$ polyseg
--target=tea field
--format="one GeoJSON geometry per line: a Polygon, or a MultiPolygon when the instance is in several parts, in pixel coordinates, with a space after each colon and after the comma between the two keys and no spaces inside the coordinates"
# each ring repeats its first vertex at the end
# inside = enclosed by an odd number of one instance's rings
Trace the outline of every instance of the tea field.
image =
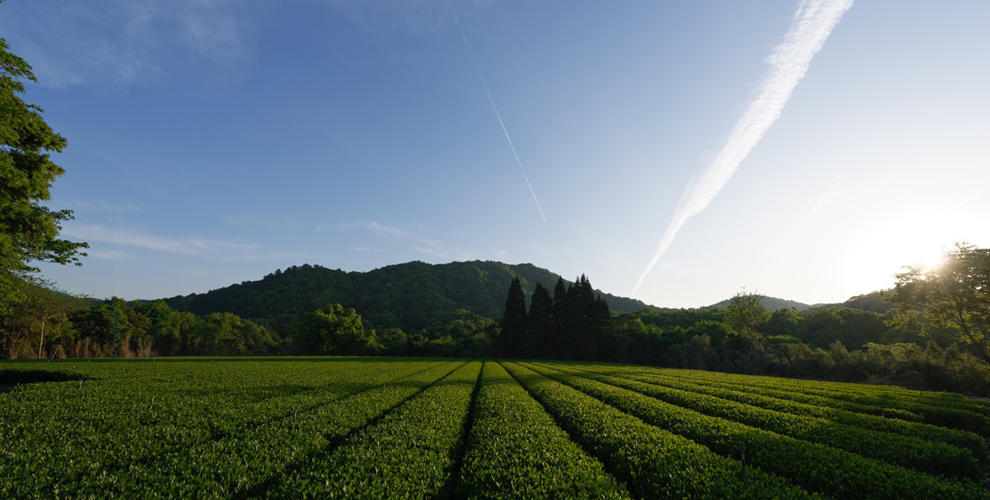
{"type": "Polygon", "coordinates": [[[278,499],[287,498],[677,498],[990,499],[985,484],[988,461],[986,436],[990,436],[990,403],[946,393],[913,391],[902,388],[818,382],[600,363],[517,360],[374,358],[161,358],[157,359],[0,362],[0,498],[34,499],[103,498],[278,499]]]}

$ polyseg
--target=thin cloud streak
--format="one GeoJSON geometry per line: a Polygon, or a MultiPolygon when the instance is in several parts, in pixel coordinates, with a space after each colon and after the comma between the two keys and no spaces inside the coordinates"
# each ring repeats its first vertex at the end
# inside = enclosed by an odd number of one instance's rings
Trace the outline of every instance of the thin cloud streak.
{"type": "Polygon", "coordinates": [[[103,200],[92,201],[79,199],[65,199],[65,205],[72,210],[85,210],[97,212],[124,213],[136,212],[141,211],[140,207],[131,203],[124,203],[120,205],[116,205],[103,200]]]}
{"type": "Polygon", "coordinates": [[[408,32],[437,32],[443,24],[445,17],[442,0],[322,0],[322,3],[329,5],[345,16],[354,24],[371,33],[383,33],[395,31],[408,32]]]}
{"type": "Polygon", "coordinates": [[[473,54],[473,51],[468,41],[457,16],[451,5],[448,2],[448,7],[457,27],[465,46],[472,57],[476,71],[503,132],[535,203],[544,222],[548,221],[547,220],[541,206],[520,159],[490,91],[485,78],[473,54]]]}
{"type": "MultiPolygon", "coordinates": [[[[339,230],[360,229],[370,231],[379,237],[398,242],[408,243],[409,249],[415,252],[443,259],[465,260],[471,257],[467,254],[459,251],[451,250],[441,243],[407,230],[373,221],[362,221],[362,222],[343,224],[330,228],[339,230]]],[[[374,253],[384,253],[379,249],[365,249],[374,253]]]]}
{"type": "Polygon", "coordinates": [[[185,70],[192,62],[220,77],[239,69],[250,55],[243,41],[244,36],[235,14],[242,15],[251,5],[244,0],[178,0],[167,2],[137,2],[130,0],[100,0],[83,4],[58,3],[48,0],[48,17],[22,25],[6,26],[0,19],[0,26],[18,50],[31,60],[41,84],[56,88],[65,88],[78,85],[104,86],[109,82],[121,85],[157,82],[173,73],[185,70]]]}
{"type": "Polygon", "coordinates": [[[777,250],[793,237],[818,211],[823,205],[830,201],[833,192],[830,190],[806,213],[798,223],[773,249],[758,263],[757,268],[761,267],[777,250]]]}
{"type": "Polygon", "coordinates": [[[131,254],[126,252],[114,250],[103,250],[97,249],[95,250],[89,250],[87,253],[88,258],[103,260],[130,260],[136,258],[131,254]]]}
{"type": "Polygon", "coordinates": [[[669,248],[677,234],[687,221],[705,209],[726,184],[742,162],[755,147],[778,117],[800,79],[804,76],[814,55],[819,52],[833,29],[853,4],[853,0],[807,0],[801,3],[783,40],[773,51],[767,61],[770,67],[757,95],[733,129],[727,142],[720,152],[704,171],[701,177],[679,204],[665,232],[651,261],[633,289],[634,295],[659,260],[669,248]]]}
{"type": "Polygon", "coordinates": [[[233,253],[256,252],[259,247],[254,244],[243,244],[205,238],[198,238],[176,239],[116,229],[98,225],[74,225],[63,229],[62,233],[70,238],[74,238],[162,252],[191,256],[218,253],[233,253]]]}
{"type": "Polygon", "coordinates": [[[208,238],[191,237],[187,238],[173,238],[98,225],[74,225],[63,228],[62,234],[70,238],[89,242],[94,245],[90,253],[95,258],[117,260],[126,258],[137,257],[134,253],[105,247],[107,245],[204,259],[212,261],[235,262],[253,262],[286,259],[307,259],[320,257],[303,253],[265,249],[256,243],[241,243],[208,238]]]}

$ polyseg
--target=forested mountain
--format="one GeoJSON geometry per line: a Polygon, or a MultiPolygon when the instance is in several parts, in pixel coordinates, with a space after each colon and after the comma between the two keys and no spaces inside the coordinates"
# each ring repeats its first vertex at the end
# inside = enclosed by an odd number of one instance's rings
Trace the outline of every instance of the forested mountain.
{"type": "MultiPolygon", "coordinates": [[[[867,311],[883,314],[894,309],[894,305],[883,300],[882,295],[885,291],[874,291],[870,293],[854,296],[842,303],[808,304],[790,300],[760,295],[760,303],[771,312],[784,309],[794,309],[800,312],[816,309],[832,307],[842,307],[867,311]]],[[[727,299],[712,305],[712,307],[727,307],[732,299],[727,299]]]]}
{"type": "MultiPolygon", "coordinates": [[[[760,295],[760,304],[770,311],[774,311],[782,309],[795,309],[798,311],[804,311],[818,306],[814,306],[799,302],[780,298],[766,296],[760,295]]],[[[727,299],[712,305],[712,307],[725,307],[729,305],[732,299],[727,299]]]]}
{"type": "Polygon", "coordinates": [[[875,291],[867,294],[859,295],[852,297],[844,302],[842,305],[849,308],[875,312],[883,314],[894,309],[896,305],[884,301],[882,297],[883,291],[875,291]]]}
{"type": "MultiPolygon", "coordinates": [[[[241,317],[262,320],[284,335],[306,313],[336,302],[354,309],[375,328],[400,328],[406,331],[417,331],[447,320],[460,309],[497,321],[501,319],[510,283],[515,276],[519,278],[527,297],[531,296],[538,282],[552,288],[560,277],[551,271],[529,264],[510,265],[491,261],[473,261],[434,265],[416,261],[408,263],[388,266],[367,272],[347,272],[306,264],[274,272],[257,281],[244,282],[205,293],[170,298],[165,301],[174,309],[201,315],[216,312],[231,312],[241,317]]],[[[610,309],[617,312],[632,312],[648,307],[642,301],[601,293],[610,309]]]]}

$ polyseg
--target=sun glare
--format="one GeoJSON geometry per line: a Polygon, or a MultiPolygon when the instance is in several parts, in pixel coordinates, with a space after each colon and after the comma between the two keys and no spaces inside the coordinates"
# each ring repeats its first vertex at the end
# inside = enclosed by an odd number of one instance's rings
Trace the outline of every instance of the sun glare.
{"type": "Polygon", "coordinates": [[[895,281],[895,274],[902,272],[909,266],[920,267],[924,269],[935,269],[942,263],[945,253],[955,241],[959,241],[958,234],[944,224],[924,223],[929,221],[910,220],[898,222],[879,227],[853,244],[848,251],[845,269],[847,283],[855,293],[863,293],[891,287],[895,281]]]}
{"type": "Polygon", "coordinates": [[[925,270],[935,270],[945,261],[945,252],[949,249],[943,246],[936,251],[932,252],[929,254],[919,254],[916,265],[918,265],[925,270]]]}

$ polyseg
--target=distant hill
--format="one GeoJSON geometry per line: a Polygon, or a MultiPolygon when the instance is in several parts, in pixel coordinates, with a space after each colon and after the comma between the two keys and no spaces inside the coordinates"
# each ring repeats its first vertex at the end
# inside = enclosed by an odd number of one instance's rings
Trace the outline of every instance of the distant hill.
{"type": "MultiPolygon", "coordinates": [[[[879,313],[882,314],[894,309],[894,305],[884,302],[882,298],[883,291],[875,291],[866,294],[854,296],[843,302],[837,303],[807,304],[795,301],[765,296],[761,296],[760,301],[768,310],[773,311],[780,309],[794,308],[798,311],[829,307],[843,307],[879,313]]],[[[730,305],[731,299],[727,299],[713,305],[712,307],[724,307],[730,305]]]]}
{"type": "MultiPolygon", "coordinates": [[[[775,311],[781,309],[786,309],[793,308],[799,311],[804,311],[816,306],[795,301],[760,295],[760,303],[770,311],[775,311]]],[[[731,303],[731,299],[727,299],[712,305],[712,307],[726,307],[731,303]]]]}
{"type": "Polygon", "coordinates": [[[894,305],[883,301],[882,297],[883,291],[875,291],[865,294],[855,296],[838,305],[854,309],[870,311],[882,314],[894,309],[894,305]]]}
{"type": "MultiPolygon", "coordinates": [[[[302,315],[332,302],[354,309],[376,328],[401,328],[407,331],[416,331],[446,320],[457,310],[464,309],[485,317],[500,321],[511,280],[518,275],[528,296],[532,294],[538,281],[552,291],[560,275],[531,264],[512,265],[490,261],[458,262],[434,265],[416,261],[408,263],[388,266],[367,272],[347,272],[306,264],[274,272],[257,281],[247,281],[205,293],[174,297],[164,300],[173,308],[201,315],[216,312],[230,312],[243,317],[268,323],[281,333],[286,333],[302,315]]],[[[646,304],[638,300],[601,293],[613,311],[631,312],[647,308],[646,304]]]]}

